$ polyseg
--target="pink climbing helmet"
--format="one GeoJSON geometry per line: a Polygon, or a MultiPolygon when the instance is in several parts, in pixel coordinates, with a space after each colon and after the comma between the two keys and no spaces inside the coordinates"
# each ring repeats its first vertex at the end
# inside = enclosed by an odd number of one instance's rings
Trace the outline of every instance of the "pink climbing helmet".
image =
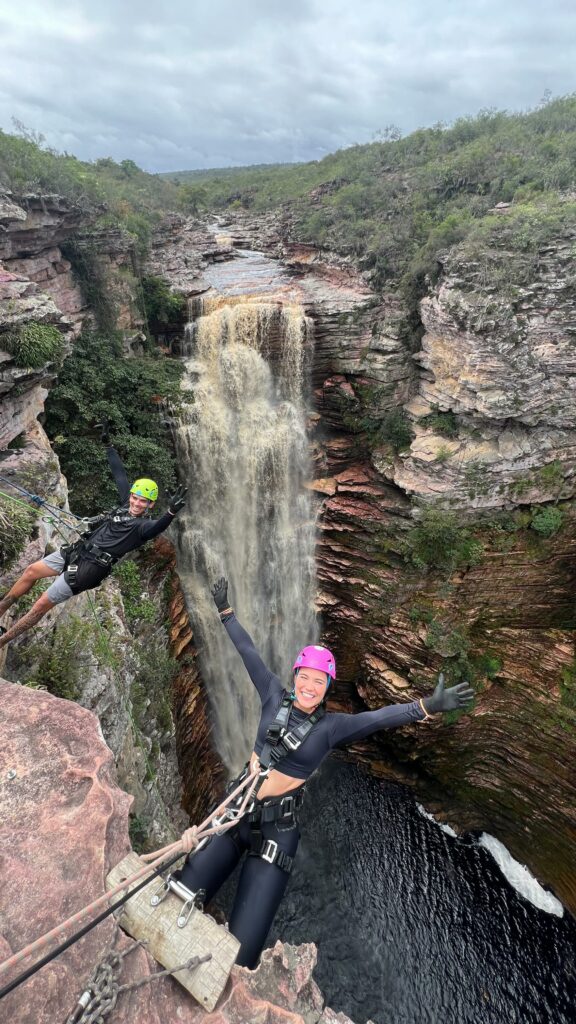
{"type": "Polygon", "coordinates": [[[299,653],[293,667],[293,671],[297,671],[301,668],[308,668],[321,671],[326,673],[328,677],[328,685],[330,685],[331,681],[336,679],[336,667],[334,657],[331,651],[322,646],[314,645],[310,645],[302,649],[299,653]]]}

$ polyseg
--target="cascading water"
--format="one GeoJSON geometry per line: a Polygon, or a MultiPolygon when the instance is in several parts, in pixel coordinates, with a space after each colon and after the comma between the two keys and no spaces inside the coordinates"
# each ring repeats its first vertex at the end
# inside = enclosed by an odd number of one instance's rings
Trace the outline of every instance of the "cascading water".
{"type": "Polygon", "coordinates": [[[230,580],[230,598],[269,666],[285,678],[296,648],[315,639],[314,596],[314,525],[308,494],[303,485],[308,475],[308,450],[305,426],[304,383],[307,352],[312,342],[311,323],[299,305],[285,305],[255,296],[217,296],[196,302],[196,316],[188,328],[189,356],[185,386],[189,396],[176,431],[176,447],[181,464],[186,466],[191,492],[187,513],[179,522],[179,569],[195,629],[203,645],[202,671],[212,705],[216,748],[231,772],[237,769],[249,754],[258,723],[258,702],[250,683],[239,668],[238,657],[217,618],[208,585],[222,574],[230,580]]]}

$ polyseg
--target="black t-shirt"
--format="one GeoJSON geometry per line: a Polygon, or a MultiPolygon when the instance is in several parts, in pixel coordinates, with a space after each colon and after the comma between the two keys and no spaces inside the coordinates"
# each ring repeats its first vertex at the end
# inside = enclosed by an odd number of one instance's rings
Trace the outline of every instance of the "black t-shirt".
{"type": "Polygon", "coordinates": [[[108,461],[118,490],[121,506],[90,535],[89,541],[113,556],[120,557],[136,549],[165,530],[175,518],[168,510],[157,519],[152,519],[147,516],[139,517],[130,516],[128,502],[130,491],[130,485],[120,457],[114,448],[108,447],[107,452],[108,461]]]}

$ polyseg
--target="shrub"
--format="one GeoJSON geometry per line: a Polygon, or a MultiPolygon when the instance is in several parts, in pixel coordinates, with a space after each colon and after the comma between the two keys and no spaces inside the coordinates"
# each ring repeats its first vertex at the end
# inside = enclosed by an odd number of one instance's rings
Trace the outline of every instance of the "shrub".
{"type": "Polygon", "coordinates": [[[63,343],[61,333],[55,326],[32,321],[15,328],[0,336],[0,347],[12,355],[17,366],[29,368],[40,368],[49,362],[56,362],[62,357],[63,343]]]}
{"type": "Polygon", "coordinates": [[[111,477],[104,448],[94,437],[94,424],[108,418],[112,442],[119,449],[130,477],[154,477],[166,491],[175,485],[175,459],[159,414],[163,402],[176,407],[180,400],[180,383],[183,367],[179,362],[159,356],[127,358],[123,355],[121,341],[115,336],[85,330],[76,341],[73,352],[65,362],[56,385],[46,401],[46,428],[56,447],[69,484],[72,503],[81,514],[90,514],[118,504],[118,496],[111,477]]]}
{"type": "Polygon", "coordinates": [[[490,488],[490,473],[488,467],[483,463],[477,460],[472,460],[464,467],[463,474],[463,478],[468,496],[473,500],[480,496],[488,495],[490,488]]]}
{"type": "Polygon", "coordinates": [[[381,438],[389,442],[396,452],[400,451],[408,447],[411,443],[413,434],[410,422],[405,412],[401,409],[394,409],[385,415],[382,420],[380,430],[381,438]]]}
{"type": "Polygon", "coordinates": [[[142,280],[142,298],[143,310],[149,322],[164,324],[179,324],[186,318],[187,302],[183,295],[172,292],[168,283],[165,279],[155,276],[144,276],[142,280]]]}
{"type": "Polygon", "coordinates": [[[374,448],[384,443],[389,443],[397,452],[409,446],[413,435],[410,421],[403,409],[398,407],[386,410],[382,407],[390,400],[385,389],[371,386],[357,385],[355,399],[351,401],[350,408],[344,411],[342,418],[344,423],[352,432],[364,434],[370,448],[374,448]]]}
{"type": "Polygon", "coordinates": [[[31,534],[35,521],[35,514],[22,505],[0,495],[0,567],[4,570],[8,569],[17,559],[23,550],[31,534]]]}
{"type": "Polygon", "coordinates": [[[450,458],[453,453],[449,447],[443,445],[438,448],[436,453],[435,462],[442,464],[446,462],[450,458]]]}
{"type": "Polygon", "coordinates": [[[72,615],[67,622],[58,625],[51,636],[31,644],[28,649],[28,658],[38,660],[34,675],[27,684],[46,688],[53,694],[64,699],[75,700],[79,697],[78,682],[83,662],[93,649],[94,628],[92,623],[81,619],[72,615]]]}
{"type": "Polygon", "coordinates": [[[131,844],[136,853],[145,853],[149,848],[149,832],[145,821],[137,815],[130,815],[128,830],[131,844]]]}
{"type": "Polygon", "coordinates": [[[481,544],[473,538],[469,530],[462,526],[455,513],[436,507],[431,507],[423,511],[418,522],[411,531],[404,543],[404,552],[416,567],[421,568],[433,567],[450,571],[460,566],[477,564],[481,561],[483,552],[481,544]]]}
{"type": "Polygon", "coordinates": [[[448,438],[454,438],[458,436],[458,426],[456,414],[452,410],[446,411],[441,411],[437,405],[433,405],[431,413],[419,418],[419,424],[427,428],[432,429],[435,433],[448,438]]]}
{"type": "Polygon", "coordinates": [[[156,610],[154,604],[143,592],[143,584],[138,566],[134,560],[126,560],[116,566],[113,574],[118,581],[128,622],[133,625],[140,621],[147,622],[153,621],[156,615],[156,610]]]}
{"type": "Polygon", "coordinates": [[[549,506],[536,511],[532,514],[531,527],[542,536],[547,538],[556,534],[561,527],[564,519],[564,514],[561,509],[555,506],[549,506]]]}

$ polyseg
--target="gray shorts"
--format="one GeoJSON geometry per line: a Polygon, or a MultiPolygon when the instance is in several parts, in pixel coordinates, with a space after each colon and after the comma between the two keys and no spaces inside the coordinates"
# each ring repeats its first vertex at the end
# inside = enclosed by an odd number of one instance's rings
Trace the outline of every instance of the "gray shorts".
{"type": "MultiPolygon", "coordinates": [[[[72,591],[68,584],[65,580],[63,575],[59,575],[44,593],[53,604],[59,604],[64,602],[74,596],[72,591]]],[[[61,573],[64,569],[65,565],[65,561],[60,552],[53,552],[40,560],[50,568],[61,573]]]]}

